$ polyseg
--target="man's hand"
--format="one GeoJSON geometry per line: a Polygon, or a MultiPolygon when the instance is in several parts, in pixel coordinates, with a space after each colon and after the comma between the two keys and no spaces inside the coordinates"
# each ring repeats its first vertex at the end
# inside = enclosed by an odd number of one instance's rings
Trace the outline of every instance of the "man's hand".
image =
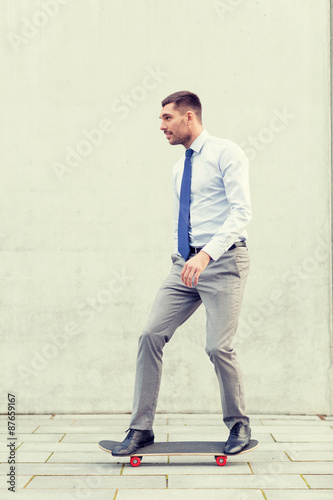
{"type": "Polygon", "coordinates": [[[187,261],[184,266],[181,273],[181,278],[184,284],[189,287],[192,287],[192,281],[194,276],[194,284],[196,287],[200,275],[207,266],[211,258],[206,252],[201,251],[196,255],[187,261]]]}

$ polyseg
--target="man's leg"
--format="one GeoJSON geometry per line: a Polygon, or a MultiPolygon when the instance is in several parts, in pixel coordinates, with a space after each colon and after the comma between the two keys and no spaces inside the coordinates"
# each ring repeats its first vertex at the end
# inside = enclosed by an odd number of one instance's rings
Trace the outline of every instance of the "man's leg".
{"type": "Polygon", "coordinates": [[[214,365],[220,388],[223,419],[228,428],[232,429],[238,421],[248,426],[249,420],[245,413],[245,407],[242,377],[236,353],[232,348],[232,341],[236,332],[242,299],[249,268],[249,258],[247,248],[240,247],[227,252],[221,257],[215,261],[211,261],[200,277],[197,287],[201,298],[206,308],[207,318],[207,338],[206,351],[214,365]]]}
{"type": "Polygon", "coordinates": [[[159,290],[153,305],[149,319],[139,340],[133,408],[130,429],[147,430],[152,429],[156,408],[162,369],[162,353],[164,345],[170,340],[175,330],[191,316],[201,303],[200,297],[196,289],[187,287],[181,282],[180,274],[185,261],[176,254],[172,255],[173,264],[170,273],[159,290]]]}

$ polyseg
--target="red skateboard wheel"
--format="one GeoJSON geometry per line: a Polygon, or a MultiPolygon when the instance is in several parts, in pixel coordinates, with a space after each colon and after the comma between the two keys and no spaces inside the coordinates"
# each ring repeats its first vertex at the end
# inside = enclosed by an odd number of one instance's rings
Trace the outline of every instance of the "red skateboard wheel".
{"type": "Polygon", "coordinates": [[[227,457],[225,456],[218,456],[217,455],[216,460],[217,465],[222,466],[226,465],[227,461],[227,457]]]}
{"type": "Polygon", "coordinates": [[[137,467],[141,464],[141,460],[140,457],[134,456],[133,455],[130,459],[130,463],[133,467],[137,467]]]}

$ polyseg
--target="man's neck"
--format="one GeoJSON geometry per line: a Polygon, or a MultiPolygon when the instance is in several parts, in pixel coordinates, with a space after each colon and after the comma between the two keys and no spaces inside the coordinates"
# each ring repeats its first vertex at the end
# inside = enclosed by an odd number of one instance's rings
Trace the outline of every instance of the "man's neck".
{"type": "Polygon", "coordinates": [[[185,144],[184,142],[184,146],[187,150],[191,145],[201,133],[204,129],[204,128],[205,127],[201,126],[194,131],[193,132],[190,139],[185,144]]]}

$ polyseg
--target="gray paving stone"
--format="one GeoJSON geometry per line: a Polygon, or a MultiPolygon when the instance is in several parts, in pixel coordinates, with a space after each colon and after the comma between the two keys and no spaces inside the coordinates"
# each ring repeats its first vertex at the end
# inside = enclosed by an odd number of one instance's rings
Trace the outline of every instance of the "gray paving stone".
{"type": "MultiPolygon", "coordinates": [[[[12,495],[11,499],[12,498],[16,499],[17,492],[22,488],[24,487],[28,480],[29,479],[25,476],[21,476],[17,475],[15,481],[15,492],[9,491],[7,492],[12,495]]],[[[3,496],[3,491],[4,491],[8,490],[9,484],[7,484],[7,478],[3,477],[2,477],[0,481],[0,497],[2,500],[3,496]]]]}
{"type": "Polygon", "coordinates": [[[329,474],[333,472],[333,464],[330,462],[279,462],[272,463],[262,462],[253,462],[249,461],[254,474],[320,474],[329,474]]]}
{"type": "Polygon", "coordinates": [[[306,484],[300,476],[288,475],[239,475],[235,476],[222,474],[221,476],[209,475],[210,476],[196,475],[189,476],[183,475],[175,475],[169,476],[169,488],[189,489],[206,488],[204,489],[219,488],[252,489],[292,488],[305,489],[307,488],[306,484]]]}
{"type": "Polygon", "coordinates": [[[185,414],[183,415],[172,415],[167,417],[167,423],[170,425],[179,425],[184,424],[184,422],[188,424],[195,425],[202,422],[207,423],[214,423],[217,425],[223,424],[223,418],[221,414],[195,414],[191,415],[185,414]]]}
{"type": "Polygon", "coordinates": [[[219,425],[213,425],[209,426],[203,425],[191,425],[190,423],[187,425],[179,425],[157,426],[159,427],[154,426],[154,431],[162,433],[168,433],[172,432],[174,434],[178,434],[178,441],[179,439],[179,434],[185,436],[188,434],[192,434],[197,435],[209,433],[215,435],[215,441],[217,435],[224,436],[228,436],[229,432],[226,426],[222,423],[219,425]]]}
{"type": "Polygon", "coordinates": [[[1,491],[1,500],[6,499],[13,500],[23,500],[27,499],[36,500],[86,500],[111,500],[115,497],[116,489],[98,489],[93,490],[81,489],[61,489],[61,488],[54,490],[47,490],[47,496],[44,489],[39,491],[35,489],[27,490],[29,489],[17,490],[14,497],[10,492],[1,491]]]}
{"type": "MultiPolygon", "coordinates": [[[[180,418],[171,418],[173,417],[167,419],[167,424],[171,426],[177,426],[186,424],[192,426],[200,425],[204,427],[215,425],[216,426],[224,426],[224,424],[221,416],[215,416],[208,418],[204,415],[199,417],[201,418],[191,419],[186,417],[180,418]]],[[[251,421],[251,426],[256,425],[258,426],[263,424],[257,419],[251,421]]]]}
{"type": "Polygon", "coordinates": [[[306,423],[307,426],[325,427],[329,427],[331,425],[329,422],[318,419],[320,418],[313,420],[307,420],[306,422],[303,420],[299,420],[295,418],[296,419],[291,419],[286,421],[285,419],[262,419],[261,421],[263,425],[272,426],[284,426],[288,425],[290,427],[298,426],[302,426],[306,423]]]}
{"type": "MultiPolygon", "coordinates": [[[[111,426],[109,425],[116,426],[121,426],[124,432],[129,427],[130,419],[130,415],[122,416],[124,417],[118,416],[112,418],[108,417],[104,418],[92,418],[94,417],[99,417],[95,415],[90,418],[73,418],[73,426],[111,426]]],[[[168,425],[167,418],[156,417],[154,423],[155,427],[168,425]]],[[[65,422],[65,420],[61,420],[61,423],[65,422]]],[[[60,420],[57,421],[60,422],[60,420]]]]}
{"type": "Polygon", "coordinates": [[[319,421],[321,419],[316,415],[299,415],[295,414],[291,415],[281,414],[251,414],[250,417],[252,418],[263,419],[282,420],[280,419],[287,420],[315,420],[319,421]]]}
{"type": "MultiPolygon", "coordinates": [[[[38,418],[38,419],[42,419],[46,420],[51,419],[53,418],[52,414],[26,414],[16,413],[16,417],[20,419],[31,420],[38,418]]],[[[6,420],[8,419],[8,415],[6,414],[1,414],[0,416],[0,420],[6,420]]]]}
{"type": "Polygon", "coordinates": [[[275,442],[273,441],[269,443],[264,442],[260,441],[260,450],[263,451],[278,450],[282,450],[287,452],[304,451],[318,451],[319,447],[323,451],[333,451],[333,442],[321,442],[319,446],[317,442],[300,442],[302,443],[297,442],[293,443],[281,442],[275,442]]]}
{"type": "MultiPolygon", "coordinates": [[[[102,413],[98,414],[94,413],[90,414],[85,414],[56,414],[53,416],[53,420],[63,420],[70,419],[77,420],[81,419],[86,420],[92,419],[97,420],[110,420],[125,419],[130,420],[130,414],[116,413],[106,414],[108,413],[102,413]]],[[[163,414],[161,418],[164,419],[167,417],[163,414]]],[[[157,414],[156,419],[160,418],[157,414]]]]}
{"type": "MultiPolygon", "coordinates": [[[[118,441],[122,441],[125,437],[124,433],[116,433],[108,432],[110,433],[101,432],[103,433],[91,434],[87,434],[81,433],[67,434],[65,436],[61,442],[63,443],[68,442],[77,443],[81,442],[82,443],[94,443],[98,445],[99,441],[106,439],[118,441]]],[[[168,436],[165,432],[165,434],[155,433],[155,441],[166,441],[168,436]]]]}
{"type": "MultiPolygon", "coordinates": [[[[129,427],[129,419],[127,416],[127,419],[119,419],[121,418],[115,419],[78,419],[73,421],[73,426],[78,427],[85,427],[89,426],[100,427],[117,426],[122,428],[123,432],[129,427]]],[[[166,418],[165,420],[164,425],[166,425],[166,418]]]]}
{"type": "Polygon", "coordinates": [[[137,476],[121,476],[117,475],[118,476],[55,476],[49,477],[37,476],[31,481],[27,487],[27,489],[56,489],[54,488],[69,489],[74,488],[95,490],[96,489],[105,488],[116,489],[120,488],[133,489],[139,489],[143,488],[148,489],[153,488],[157,489],[166,488],[166,476],[145,476],[141,477],[137,476]]]}
{"type": "Polygon", "coordinates": [[[287,442],[291,443],[296,442],[316,442],[314,443],[328,442],[333,443],[333,434],[323,433],[318,434],[309,432],[308,433],[298,434],[287,433],[283,431],[276,431],[272,433],[274,440],[280,442],[287,442]]]}
{"type": "Polygon", "coordinates": [[[48,461],[50,463],[109,463],[111,455],[101,450],[98,450],[94,452],[54,452],[48,461]]]}
{"type": "Polygon", "coordinates": [[[332,500],[332,491],[326,490],[288,490],[282,489],[280,490],[264,490],[267,500],[332,500]]]}
{"type": "MultiPolygon", "coordinates": [[[[17,472],[19,476],[26,475],[30,476],[35,475],[62,475],[60,476],[69,475],[116,475],[120,474],[122,468],[122,464],[114,463],[91,463],[87,464],[69,463],[26,463],[16,464],[17,472]]],[[[8,464],[2,463],[4,464],[0,464],[0,475],[5,476],[8,472],[8,464]]]]}
{"type": "Polygon", "coordinates": [[[110,433],[100,432],[102,433],[88,434],[83,433],[67,434],[65,435],[61,442],[64,443],[71,443],[69,442],[76,443],[95,443],[95,444],[104,439],[107,439],[119,441],[123,440],[125,436],[124,433],[110,433]]]}
{"type": "Polygon", "coordinates": [[[117,433],[125,435],[125,431],[124,426],[101,425],[97,426],[88,426],[90,425],[82,426],[74,426],[62,425],[61,422],[57,422],[57,425],[51,426],[42,425],[36,430],[35,434],[46,433],[65,433],[74,434],[78,433],[89,434],[96,434],[101,433],[105,435],[107,434],[109,435],[115,433],[117,433]]]}
{"type": "MultiPolygon", "coordinates": [[[[311,488],[318,489],[333,489],[333,475],[332,473],[329,475],[304,475],[304,478],[307,482],[311,488]]],[[[332,493],[332,499],[333,497],[333,491],[332,493]]]]}
{"type": "Polygon", "coordinates": [[[117,495],[116,500],[204,500],[263,500],[263,496],[259,490],[239,490],[213,489],[204,491],[191,489],[187,490],[181,489],[170,489],[160,490],[149,489],[135,492],[135,497],[132,491],[124,490],[119,490],[117,495]]]}
{"type": "MultiPolygon", "coordinates": [[[[50,427],[52,426],[56,426],[57,424],[56,420],[50,419],[41,419],[38,417],[36,417],[32,419],[21,419],[19,416],[16,421],[18,428],[20,428],[20,424],[25,425],[29,425],[34,426],[36,427],[41,425],[50,427]]],[[[63,425],[72,425],[74,421],[74,419],[67,419],[63,421],[62,420],[63,425]]]]}
{"type": "MultiPolygon", "coordinates": [[[[26,462],[45,462],[49,456],[50,454],[46,452],[28,452],[24,453],[17,450],[15,455],[15,459],[17,463],[26,462]]],[[[8,455],[8,453],[2,452],[0,452],[0,460],[1,464],[3,462],[7,463],[8,455]]]]}
{"type": "MultiPolygon", "coordinates": [[[[203,414],[203,413],[156,413],[158,414],[156,415],[163,416],[166,418],[186,418],[191,419],[202,418],[203,414]]],[[[204,413],[207,417],[207,418],[220,417],[221,419],[221,414],[220,412],[218,413],[204,413]]]]}
{"type": "Polygon", "coordinates": [[[53,443],[61,441],[59,440],[65,435],[63,434],[49,434],[45,433],[47,434],[37,434],[39,435],[33,434],[20,434],[18,441],[27,442],[48,442],[50,443],[55,442],[53,443]]]}
{"type": "Polygon", "coordinates": [[[100,449],[97,442],[87,443],[77,443],[59,442],[55,443],[41,442],[26,442],[21,444],[20,448],[20,452],[23,451],[25,452],[30,451],[47,451],[50,453],[58,451],[63,452],[74,452],[78,451],[87,452],[93,452],[100,449]]]}
{"type": "Polygon", "coordinates": [[[262,433],[280,433],[289,434],[295,436],[302,434],[326,434],[333,435],[333,429],[325,425],[311,425],[305,422],[301,425],[294,426],[289,423],[286,425],[279,425],[275,424],[271,425],[255,426],[251,426],[253,436],[256,433],[260,435],[262,433]]]}
{"type": "MultiPolygon", "coordinates": [[[[295,461],[333,461],[333,451],[292,451],[290,454],[290,458],[295,461]]],[[[333,471],[333,463],[332,465],[332,473],[333,471]]]]}
{"type": "MultiPolygon", "coordinates": [[[[2,452],[6,454],[8,454],[8,446],[7,446],[10,441],[6,439],[4,441],[0,442],[0,452],[2,452]]],[[[15,444],[15,449],[18,449],[22,444],[22,442],[20,441],[15,440],[14,442],[15,444]]]]}
{"type": "MultiPolygon", "coordinates": [[[[38,426],[39,425],[30,425],[22,424],[18,425],[16,421],[15,432],[15,436],[17,437],[22,434],[29,433],[33,433],[31,432],[35,431],[38,426]]],[[[7,425],[3,425],[0,429],[0,434],[5,434],[7,437],[8,433],[8,429],[7,425]]]]}

